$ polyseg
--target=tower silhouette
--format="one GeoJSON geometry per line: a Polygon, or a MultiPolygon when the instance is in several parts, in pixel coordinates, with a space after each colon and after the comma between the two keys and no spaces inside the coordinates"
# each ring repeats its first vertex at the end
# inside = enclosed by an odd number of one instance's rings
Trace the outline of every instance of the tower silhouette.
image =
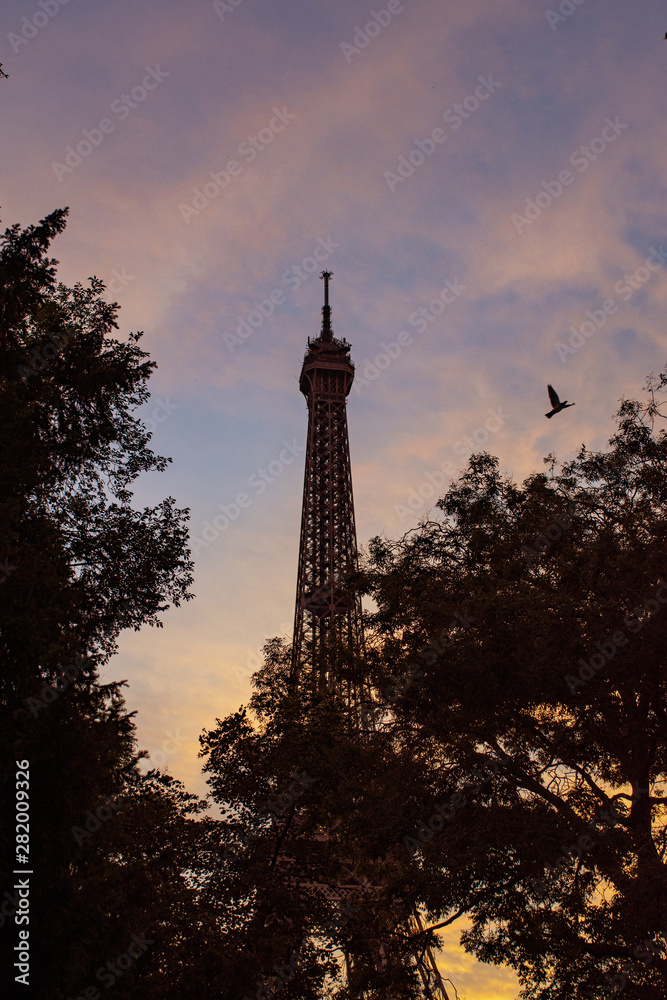
{"type": "Polygon", "coordinates": [[[299,383],[308,405],[308,427],[292,659],[292,683],[310,683],[314,689],[335,691],[350,703],[356,703],[359,693],[350,672],[340,669],[341,657],[359,655],[363,648],[360,597],[350,587],[349,579],[357,568],[357,549],[346,411],[346,399],[354,380],[354,365],[350,358],[350,343],[333,336],[329,298],[329,283],[333,272],[323,271],[324,302],[320,337],[309,338],[299,383]],[[303,677],[304,669],[311,676],[303,677]]]}
{"type": "MultiPolygon", "coordinates": [[[[366,705],[372,706],[371,686],[363,670],[364,646],[360,597],[351,584],[357,568],[357,548],[346,410],[346,401],[354,379],[355,367],[350,357],[350,343],[333,335],[328,287],[333,272],[323,271],[324,299],[320,337],[309,339],[298,385],[308,404],[308,427],[291,670],[291,685],[309,685],[313,692],[329,691],[341,697],[347,705],[350,719],[360,731],[374,718],[363,711],[366,705]]],[[[381,887],[357,879],[351,869],[347,880],[333,888],[310,878],[297,880],[305,891],[320,892],[341,903],[361,892],[372,894],[381,887]]],[[[449,1000],[433,951],[424,946],[414,958],[426,997],[449,1000]]],[[[379,939],[369,960],[378,970],[386,964],[386,947],[379,939]]],[[[410,930],[420,932],[424,929],[418,912],[410,916],[410,930]]],[[[347,954],[345,958],[348,976],[351,968],[347,954]]]]}

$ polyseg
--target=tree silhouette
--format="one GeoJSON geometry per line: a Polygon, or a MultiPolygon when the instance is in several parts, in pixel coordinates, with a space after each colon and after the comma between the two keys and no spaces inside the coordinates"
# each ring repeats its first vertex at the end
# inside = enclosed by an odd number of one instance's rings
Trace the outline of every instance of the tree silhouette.
{"type": "Polygon", "coordinates": [[[559,470],[550,455],[551,475],[534,474],[520,487],[500,475],[497,458],[477,454],[438,505],[443,517],[426,521],[395,543],[377,537],[371,544],[366,585],[378,604],[374,632],[382,654],[376,677],[378,690],[391,690],[393,722],[418,755],[431,758],[421,815],[405,819],[405,847],[411,854],[416,878],[428,878],[433,898],[471,914],[473,924],[462,940],[481,960],[511,964],[520,974],[529,998],[563,998],[611,995],[622,988],[628,1000],[664,997],[667,974],[667,896],[665,796],[667,753],[667,434],[651,430],[652,402],[623,401],[608,451],[590,452],[585,447],[559,470]],[[457,790],[462,798],[443,824],[435,804],[452,802],[457,790]],[[482,760],[496,772],[484,786],[473,778],[482,760]]]}
{"type": "Polygon", "coordinates": [[[26,762],[30,822],[30,853],[22,856],[30,875],[30,995],[38,1000],[57,1000],[113,985],[116,1000],[201,997],[211,965],[206,957],[218,935],[215,914],[203,905],[194,908],[196,880],[207,824],[194,822],[203,804],[166,775],[140,775],[133,720],[122,699],[122,682],[101,683],[99,671],[113,653],[121,629],[160,624],[160,612],[189,598],[192,565],[187,544],[187,514],[170,497],[153,508],[138,510],[132,506],[132,483],[142,471],[165,469],[167,460],[151,452],[148,433],[133,411],[150,396],[146,384],[155,365],[139,347],[140,333],[115,340],[117,306],[103,300],[104,283],[95,278],[71,288],[56,282],[54,261],[47,256],[50,243],[65,227],[67,210],[58,210],[35,226],[7,228],[0,244],[0,448],[3,458],[0,505],[0,720],[5,750],[0,767],[3,814],[1,845],[3,905],[0,935],[7,950],[6,982],[14,981],[18,926],[13,923],[18,901],[11,891],[22,862],[16,847],[17,762],[26,762]],[[134,935],[153,941],[120,977],[103,969],[132,945],[134,935]]]}

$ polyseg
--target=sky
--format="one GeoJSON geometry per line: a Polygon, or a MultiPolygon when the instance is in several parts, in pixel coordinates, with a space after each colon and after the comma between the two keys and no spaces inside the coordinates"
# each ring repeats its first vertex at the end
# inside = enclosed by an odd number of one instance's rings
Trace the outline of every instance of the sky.
{"type": "MultiPolygon", "coordinates": [[[[571,459],[582,443],[602,449],[612,433],[619,398],[637,396],[648,372],[664,370],[667,353],[667,219],[664,110],[667,14],[662,0],[375,0],[3,0],[0,16],[0,59],[10,79],[2,81],[2,225],[34,223],[57,208],[70,206],[69,227],[51,248],[65,284],[100,276],[120,308],[120,334],[144,330],[142,344],[157,363],[150,402],[142,408],[156,451],[174,459],[167,473],[148,475],[137,483],[136,505],[155,504],[169,494],[191,511],[196,599],[164,616],[164,627],[124,635],[105,678],[125,679],[141,745],[193,791],[206,792],[197,757],[199,733],[246,702],[262,645],[272,635],[290,635],[294,610],[307,413],[297,382],[307,338],[319,334],[323,287],[318,273],[330,269],[333,329],[350,342],[357,375],[347,406],[359,546],[375,535],[400,536],[428,512],[474,451],[489,450],[516,481],[542,469],[545,454],[571,459]],[[575,405],[547,421],[547,382],[575,405]]],[[[440,962],[464,1000],[509,1000],[518,990],[510,971],[477,965],[457,947],[453,929],[440,962]]]]}

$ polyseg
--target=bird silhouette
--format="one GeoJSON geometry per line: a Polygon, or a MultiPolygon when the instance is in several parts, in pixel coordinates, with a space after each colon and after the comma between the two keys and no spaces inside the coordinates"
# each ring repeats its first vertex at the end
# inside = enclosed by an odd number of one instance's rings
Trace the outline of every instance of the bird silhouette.
{"type": "Polygon", "coordinates": [[[548,385],[547,388],[550,401],[553,408],[549,413],[545,414],[545,416],[550,419],[555,414],[559,412],[563,409],[569,406],[575,405],[574,403],[570,403],[566,400],[561,402],[557,394],[551,385],[548,385]]]}

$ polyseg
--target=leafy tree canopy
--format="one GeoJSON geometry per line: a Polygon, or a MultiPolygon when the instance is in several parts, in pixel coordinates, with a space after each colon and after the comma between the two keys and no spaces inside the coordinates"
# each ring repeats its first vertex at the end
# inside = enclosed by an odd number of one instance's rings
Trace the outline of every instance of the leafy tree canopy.
{"type": "Polygon", "coordinates": [[[513,965],[523,980],[526,997],[558,999],[610,995],[622,988],[628,1000],[664,997],[667,973],[666,769],[667,765],[667,433],[652,425],[661,419],[659,396],[667,379],[649,379],[650,402],[623,401],[608,450],[594,453],[585,448],[561,467],[549,456],[549,474],[533,474],[520,487],[500,474],[497,458],[479,453],[437,505],[443,515],[424,522],[398,541],[372,540],[365,586],[378,604],[374,620],[380,724],[400,730],[419,758],[429,762],[421,814],[404,814],[404,842],[416,879],[426,876],[441,906],[460,907],[473,916],[463,943],[482,960],[513,965]],[[480,785],[480,763],[494,771],[492,780],[480,785]]]}
{"type": "Polygon", "coordinates": [[[134,934],[154,940],[122,978],[106,979],[101,988],[113,986],[118,1000],[140,995],[147,999],[201,997],[219,934],[214,910],[195,904],[205,824],[195,822],[203,804],[166,775],[140,775],[132,714],[125,709],[121,682],[100,683],[99,670],[115,650],[121,629],[160,624],[160,612],[191,597],[192,564],[187,546],[187,515],[170,497],[152,509],[132,507],[132,484],[140,472],[165,469],[167,460],[150,450],[148,432],[133,411],[149,397],[147,382],[155,365],[139,347],[140,333],[117,340],[117,306],[103,300],[104,284],[94,277],[71,288],[56,281],[56,262],[47,255],[52,240],[66,227],[66,208],[24,229],[12,225],[0,240],[0,450],[3,460],[0,482],[0,725],[6,750],[0,769],[4,822],[1,835],[3,911],[0,934],[9,954],[6,980],[14,980],[16,932],[11,888],[15,881],[16,761],[27,761],[30,823],[30,887],[31,995],[40,1000],[65,1000],[101,983],[96,972],[126,952],[134,934]]]}
{"type": "MultiPolygon", "coordinates": [[[[208,890],[226,903],[230,947],[225,970],[228,988],[224,999],[255,998],[279,987],[284,1000],[316,1000],[323,997],[380,999],[388,995],[406,1000],[426,996],[422,980],[426,947],[437,943],[437,935],[414,921],[415,905],[429,893],[424,880],[409,869],[401,839],[412,788],[423,788],[429,773],[396,731],[358,727],[348,705],[334,693],[314,693],[307,687],[289,688],[291,649],[278,638],[266,644],[264,665],[253,678],[255,691],[249,705],[218,723],[216,728],[200,737],[212,795],[224,812],[218,832],[220,867],[208,890]]],[[[339,671],[354,668],[342,650],[329,652],[348,661],[337,664],[339,671]]],[[[442,912],[436,899],[433,906],[425,917],[442,912]]]]}

